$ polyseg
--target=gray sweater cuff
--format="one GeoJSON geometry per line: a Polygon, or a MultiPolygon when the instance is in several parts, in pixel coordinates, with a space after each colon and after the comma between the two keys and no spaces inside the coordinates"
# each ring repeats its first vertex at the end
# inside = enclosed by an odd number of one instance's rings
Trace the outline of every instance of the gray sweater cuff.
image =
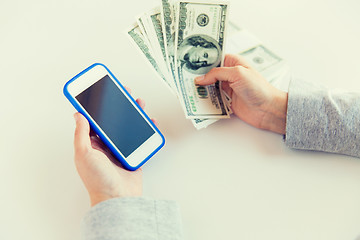
{"type": "Polygon", "coordinates": [[[164,240],[177,240],[182,239],[181,220],[179,209],[176,203],[171,201],[159,201],[143,198],[114,198],[100,203],[91,208],[84,218],[83,222],[82,233],[83,239],[90,240],[164,240]]]}
{"type": "Polygon", "coordinates": [[[360,157],[360,93],[352,93],[336,90],[330,90],[322,86],[296,80],[292,80],[289,86],[285,144],[291,148],[313,150],[337,153],[360,157]]]}

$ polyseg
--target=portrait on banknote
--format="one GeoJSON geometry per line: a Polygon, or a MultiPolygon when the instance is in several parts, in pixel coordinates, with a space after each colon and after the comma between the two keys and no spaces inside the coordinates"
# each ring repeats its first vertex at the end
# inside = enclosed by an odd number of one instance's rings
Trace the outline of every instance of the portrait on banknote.
{"type": "Polygon", "coordinates": [[[178,51],[178,59],[181,63],[186,71],[196,74],[204,74],[208,72],[212,68],[219,66],[221,59],[222,54],[220,46],[216,40],[209,36],[199,34],[201,35],[193,35],[186,38],[179,44],[178,51]]]}

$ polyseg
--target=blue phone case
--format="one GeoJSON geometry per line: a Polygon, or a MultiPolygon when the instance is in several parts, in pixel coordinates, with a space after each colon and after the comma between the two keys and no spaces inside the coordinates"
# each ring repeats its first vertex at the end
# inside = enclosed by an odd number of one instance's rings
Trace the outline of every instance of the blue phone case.
{"type": "Polygon", "coordinates": [[[91,127],[100,138],[105,144],[112,152],[124,167],[129,170],[134,171],[143,165],[147,161],[157,152],[163,147],[165,143],[165,139],[163,135],[156,126],[151,120],[148,116],[137,103],[118,80],[107,67],[103,64],[99,63],[95,63],[84,70],[78,74],[66,83],[64,87],[63,92],[65,96],[75,108],[79,112],[87,119],[91,127]],[[68,90],[68,85],[74,81],[82,75],[90,70],[94,67],[99,65],[104,67],[111,76],[119,85],[125,93],[135,105],[139,109],[154,128],[157,133],[162,137],[162,144],[158,147],[147,157],[138,165],[134,167],[130,166],[126,161],[121,155],[117,149],[113,147],[109,140],[104,136],[98,127],[94,123],[90,118],[88,113],[84,111],[80,106],[75,100],[73,96],[71,96],[68,90]]]}

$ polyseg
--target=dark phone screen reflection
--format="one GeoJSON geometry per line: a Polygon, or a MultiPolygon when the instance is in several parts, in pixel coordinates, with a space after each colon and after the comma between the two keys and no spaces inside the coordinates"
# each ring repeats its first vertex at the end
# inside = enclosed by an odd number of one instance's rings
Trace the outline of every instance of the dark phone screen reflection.
{"type": "Polygon", "coordinates": [[[119,89],[108,75],[107,75],[95,83],[77,96],[75,97],[105,133],[126,158],[127,157],[156,132],[154,131],[143,118],[140,114],[129,101],[125,95],[119,89]]]}

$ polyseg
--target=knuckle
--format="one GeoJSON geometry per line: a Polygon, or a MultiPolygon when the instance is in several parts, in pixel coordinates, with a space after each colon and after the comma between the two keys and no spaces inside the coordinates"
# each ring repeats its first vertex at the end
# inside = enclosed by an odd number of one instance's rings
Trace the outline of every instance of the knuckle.
{"type": "Polygon", "coordinates": [[[236,74],[240,76],[242,76],[244,73],[244,68],[241,66],[235,66],[234,69],[236,74]]]}
{"type": "Polygon", "coordinates": [[[239,81],[240,80],[244,78],[245,71],[244,67],[240,66],[234,66],[231,72],[229,77],[230,81],[230,82],[234,83],[239,81]]]}
{"type": "Polygon", "coordinates": [[[205,78],[211,76],[216,75],[217,72],[221,71],[221,68],[212,68],[206,75],[205,73],[205,78]]]}

